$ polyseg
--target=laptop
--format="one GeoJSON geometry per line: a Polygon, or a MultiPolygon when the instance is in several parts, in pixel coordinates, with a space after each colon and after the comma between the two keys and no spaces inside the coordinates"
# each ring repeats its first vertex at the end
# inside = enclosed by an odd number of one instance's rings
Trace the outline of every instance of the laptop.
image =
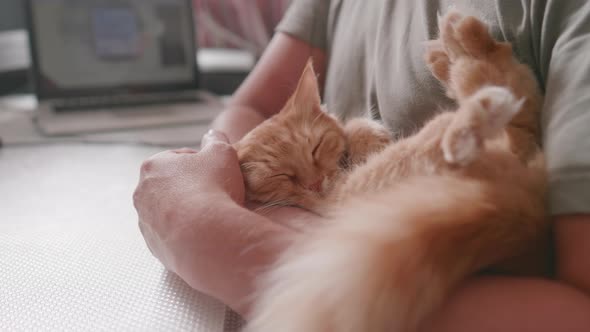
{"type": "Polygon", "coordinates": [[[31,68],[38,105],[38,125],[46,135],[60,135],[156,126],[208,122],[212,120],[222,107],[198,89],[199,73],[196,62],[195,30],[191,0],[26,0],[26,7],[32,63],[31,68]]]}

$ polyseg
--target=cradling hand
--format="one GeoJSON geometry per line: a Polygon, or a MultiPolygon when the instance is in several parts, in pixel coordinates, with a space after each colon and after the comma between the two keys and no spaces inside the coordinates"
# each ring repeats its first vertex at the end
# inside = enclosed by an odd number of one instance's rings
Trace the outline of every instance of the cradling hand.
{"type": "MultiPolygon", "coordinates": [[[[242,206],[244,202],[244,186],[236,153],[223,134],[211,131],[204,137],[201,152],[186,148],[158,153],[144,162],[142,166],[139,183],[134,194],[134,202],[139,218],[139,226],[150,250],[169,269],[176,272],[183,266],[182,260],[194,247],[202,230],[202,222],[208,221],[208,214],[218,213],[216,207],[232,201],[242,206]]],[[[211,231],[207,236],[216,236],[211,231]]]]}

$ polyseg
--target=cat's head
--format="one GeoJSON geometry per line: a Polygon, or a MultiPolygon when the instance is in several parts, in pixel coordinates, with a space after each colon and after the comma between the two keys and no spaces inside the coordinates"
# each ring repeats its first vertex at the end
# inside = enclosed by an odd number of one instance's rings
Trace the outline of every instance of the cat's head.
{"type": "Polygon", "coordinates": [[[317,80],[310,61],[308,62],[294,93],[280,112],[257,127],[235,145],[244,177],[249,200],[265,203],[272,203],[290,205],[297,205],[308,208],[329,191],[340,171],[339,164],[347,146],[343,130],[338,121],[322,110],[317,80]]]}

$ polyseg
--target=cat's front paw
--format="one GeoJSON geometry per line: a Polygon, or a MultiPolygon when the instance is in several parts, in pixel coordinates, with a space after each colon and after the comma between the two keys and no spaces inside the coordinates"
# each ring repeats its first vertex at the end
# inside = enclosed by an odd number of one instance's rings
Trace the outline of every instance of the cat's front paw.
{"type": "Polygon", "coordinates": [[[517,99],[507,88],[490,86],[481,89],[462,104],[460,109],[455,113],[453,121],[444,134],[441,146],[445,161],[454,165],[465,166],[476,159],[484,145],[485,140],[497,137],[503,133],[506,127],[521,108],[526,99],[517,99]]]}
{"type": "Polygon", "coordinates": [[[487,25],[477,18],[472,16],[466,16],[456,11],[451,11],[439,19],[440,39],[445,50],[451,61],[454,62],[461,57],[470,57],[478,59],[483,59],[491,53],[495,51],[499,44],[492,36],[487,25]]]}
{"type": "Polygon", "coordinates": [[[435,78],[440,81],[447,90],[446,92],[449,97],[454,99],[454,94],[450,87],[450,73],[451,61],[441,40],[437,39],[435,40],[431,40],[426,43],[426,49],[424,59],[428,68],[435,78]]]}
{"type": "Polygon", "coordinates": [[[373,120],[362,118],[356,118],[347,122],[344,129],[348,144],[347,153],[348,154],[347,161],[348,167],[353,167],[365,163],[369,156],[382,151],[384,148],[392,142],[391,133],[383,125],[373,120]]]}
{"type": "Polygon", "coordinates": [[[466,166],[475,160],[479,154],[483,144],[481,137],[477,134],[473,128],[465,127],[463,128],[456,128],[447,131],[443,138],[442,144],[441,145],[445,161],[451,165],[466,166]]]}
{"type": "Polygon", "coordinates": [[[426,64],[434,76],[444,85],[447,90],[447,94],[450,98],[457,99],[457,94],[455,90],[457,87],[452,81],[457,78],[453,74],[453,69],[455,65],[465,68],[465,64],[459,60],[463,58],[471,58],[481,60],[496,50],[501,45],[494,40],[486,24],[474,17],[470,16],[466,16],[456,11],[451,11],[438,19],[439,33],[439,38],[426,42],[425,60],[426,64]]]}

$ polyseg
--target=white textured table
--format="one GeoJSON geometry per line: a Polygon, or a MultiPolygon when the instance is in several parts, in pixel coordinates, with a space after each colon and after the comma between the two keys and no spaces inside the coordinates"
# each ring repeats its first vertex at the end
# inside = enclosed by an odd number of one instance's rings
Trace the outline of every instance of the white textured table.
{"type": "Polygon", "coordinates": [[[148,251],[137,227],[137,216],[133,208],[131,197],[138,178],[140,162],[161,148],[126,145],[64,144],[49,146],[7,147],[0,150],[0,331],[62,330],[85,331],[234,331],[239,322],[222,304],[193,290],[173,274],[166,271],[148,251]]]}

